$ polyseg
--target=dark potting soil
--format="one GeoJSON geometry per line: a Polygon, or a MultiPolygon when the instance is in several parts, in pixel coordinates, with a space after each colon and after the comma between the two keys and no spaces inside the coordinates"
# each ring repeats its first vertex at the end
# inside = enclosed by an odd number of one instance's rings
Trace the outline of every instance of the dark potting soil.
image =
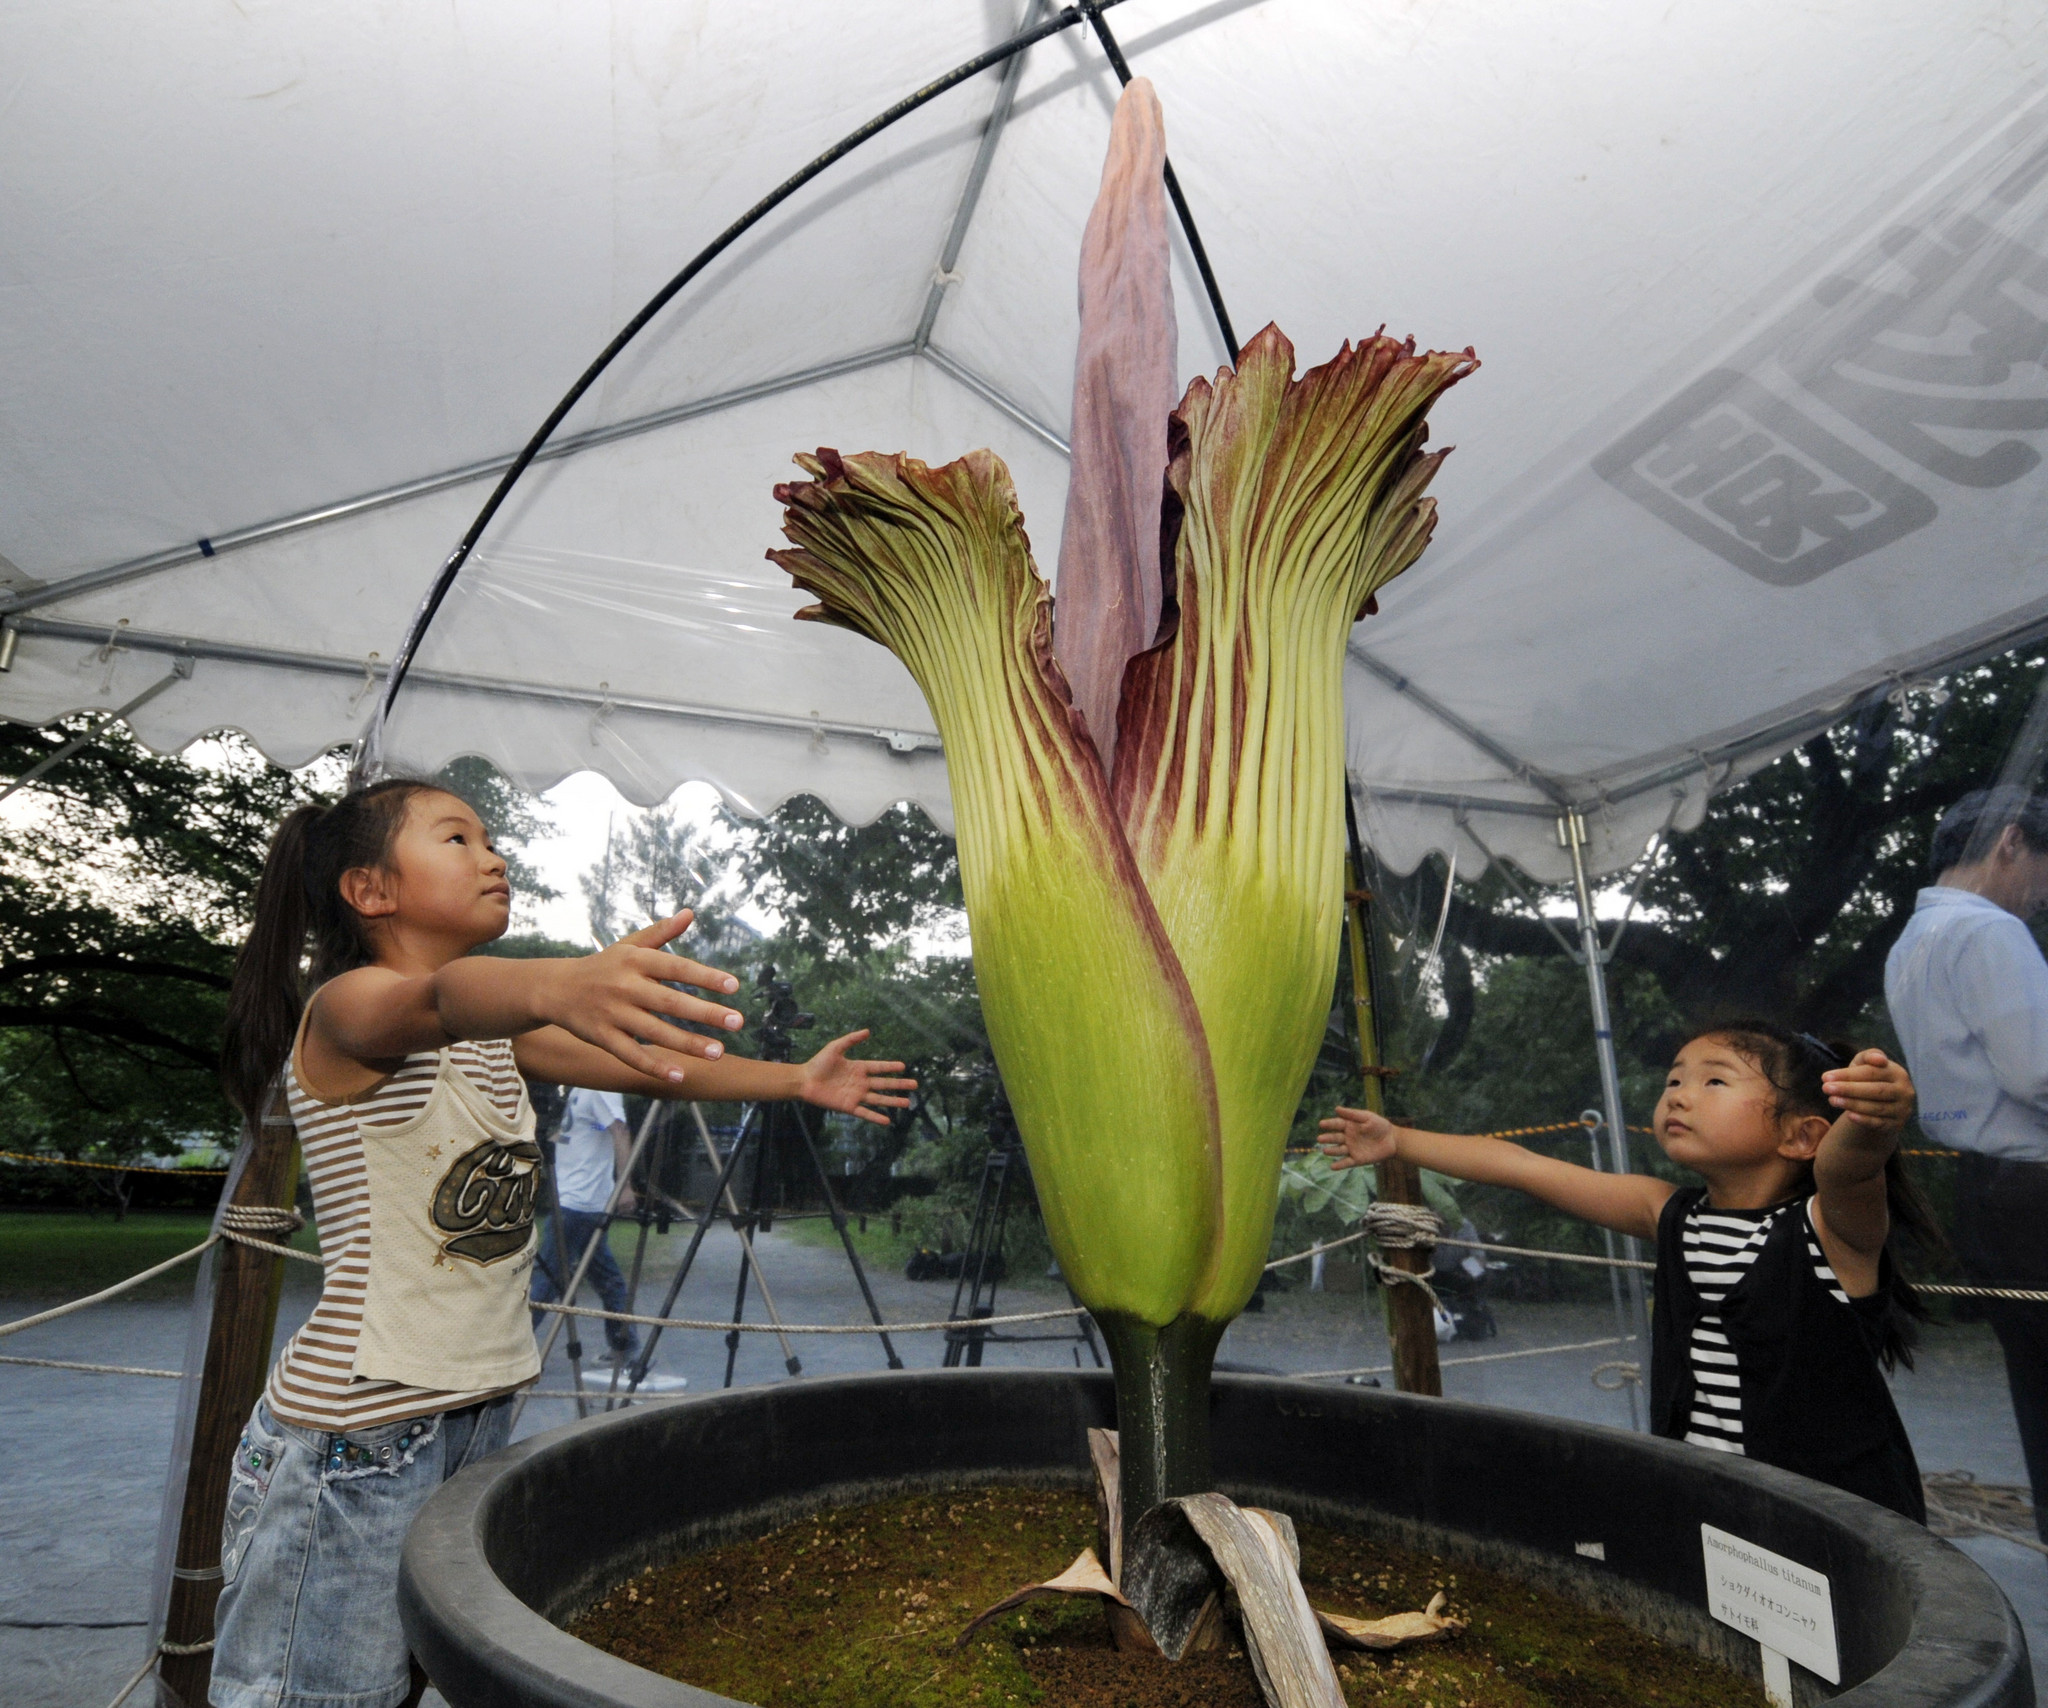
{"type": "MultiPolygon", "coordinates": [[[[962,1649],[954,1641],[973,1615],[1021,1586],[1055,1576],[1097,1539],[1093,1500],[1080,1494],[1000,1487],[829,1511],[756,1540],[653,1567],[619,1585],[569,1626],[571,1633],[630,1662],[762,1708],[998,1708],[1043,1702],[1065,1708],[1264,1708],[1252,1668],[1241,1649],[1171,1662],[1116,1652],[1093,1598],[1044,1597],[990,1622],[962,1649]]],[[[1759,1698],[1754,1682],[1554,1593],[1498,1573],[1305,1524],[1299,1526],[1304,1584],[1315,1607],[1369,1619],[1422,1608],[1440,1588],[1468,1629],[1448,1642],[1389,1653],[1334,1656],[1350,1708],[1747,1708],[1759,1698]]]]}

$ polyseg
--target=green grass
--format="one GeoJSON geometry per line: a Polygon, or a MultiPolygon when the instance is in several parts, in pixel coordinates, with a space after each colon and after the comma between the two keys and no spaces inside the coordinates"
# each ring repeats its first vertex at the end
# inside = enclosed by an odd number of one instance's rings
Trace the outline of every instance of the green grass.
{"type": "MultiPolygon", "coordinates": [[[[891,1235],[888,1214],[870,1214],[866,1231],[861,1230],[859,1216],[849,1213],[847,1219],[853,1242],[864,1264],[885,1268],[899,1273],[917,1249],[918,1242],[907,1234],[891,1235]]],[[[838,1249],[841,1242],[829,1218],[821,1215],[813,1219],[777,1220],[774,1230],[799,1245],[838,1249]]]]}
{"type": "MultiPolygon", "coordinates": [[[[0,1298],[68,1298],[95,1292],[202,1242],[207,1236],[211,1223],[206,1215],[187,1212],[131,1211],[125,1220],[117,1222],[111,1212],[12,1210],[0,1212],[0,1298]]],[[[197,1264],[188,1262],[173,1269],[123,1297],[158,1300],[190,1297],[197,1264]]],[[[300,1249],[317,1250],[314,1231],[307,1227],[292,1240],[300,1249]]]]}

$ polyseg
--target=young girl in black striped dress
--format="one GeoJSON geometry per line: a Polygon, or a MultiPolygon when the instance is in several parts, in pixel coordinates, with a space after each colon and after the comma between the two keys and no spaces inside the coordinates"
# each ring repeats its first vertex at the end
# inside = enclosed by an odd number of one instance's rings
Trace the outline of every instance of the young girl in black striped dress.
{"type": "Polygon", "coordinates": [[[1907,1072],[1875,1048],[1856,1053],[1764,1021],[1742,1020],[1699,1034],[1680,1050],[1655,1113],[1655,1135],[1669,1157],[1702,1176],[1704,1187],[1681,1187],[1653,1176],[1602,1174],[1501,1140],[1409,1130],[1367,1111],[1343,1108],[1322,1124],[1321,1146],[1337,1169],[1398,1157],[1458,1178],[1516,1188],[1614,1231],[1656,1242],[1657,1264],[1650,1389],[1655,1431],[1711,1450],[1750,1456],[1857,1493],[1925,1522],[1919,1470],[1883,1375],[1910,1355],[1907,1315],[1919,1313],[1886,1248],[1895,1223],[1939,1248],[1932,1214],[1899,1168],[1897,1140],[1915,1106],[1907,1072]]]}

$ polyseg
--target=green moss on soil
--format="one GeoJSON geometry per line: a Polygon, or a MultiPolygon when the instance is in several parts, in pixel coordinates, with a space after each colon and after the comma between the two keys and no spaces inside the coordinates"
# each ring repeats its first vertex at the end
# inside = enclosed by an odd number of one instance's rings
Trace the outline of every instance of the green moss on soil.
{"type": "MultiPolygon", "coordinates": [[[[972,1615],[1020,1586],[1053,1576],[1096,1540],[1093,1503],[1082,1494],[1001,1487],[834,1510],[750,1542],[684,1558],[621,1583],[568,1627],[573,1634],[627,1661],[762,1708],[997,1708],[1046,1702],[1064,1708],[1264,1708],[1249,1661],[1239,1652],[1170,1663],[1116,1653],[1093,1600],[1043,1598],[993,1622],[962,1650],[953,1643],[972,1615]]],[[[1753,1684],[1689,1651],[1668,1646],[1561,1596],[1504,1575],[1303,1524],[1303,1579],[1315,1606],[1368,1619],[1422,1607],[1439,1588],[1470,1628],[1448,1644],[1338,1659],[1349,1708],[1746,1708],[1758,1698],[1753,1684]]]]}

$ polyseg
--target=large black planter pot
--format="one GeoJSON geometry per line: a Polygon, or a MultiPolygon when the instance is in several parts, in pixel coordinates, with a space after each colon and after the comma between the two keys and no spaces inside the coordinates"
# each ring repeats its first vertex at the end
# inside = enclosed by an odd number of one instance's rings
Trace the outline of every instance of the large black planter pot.
{"type": "MultiPolygon", "coordinates": [[[[1452,1402],[1270,1379],[1221,1377],[1213,1392],[1214,1460],[1221,1486],[1240,1500],[1519,1571],[1756,1674],[1756,1647],[1707,1618],[1700,1526],[1707,1522],[1824,1572],[1831,1579],[1847,1704],[1865,1708],[2030,1708],[2034,1698],[2025,1639],[2001,1592],[1968,1557],[1913,1524],[1864,1501],[1770,1468],[1620,1432],[1452,1402]]],[[[979,1370],[788,1383],[598,1416],[516,1445],[453,1479],[425,1508],[404,1549],[400,1602],[412,1646],[455,1708],[555,1705],[710,1708],[727,1700],[635,1667],[573,1639],[556,1626],[639,1566],[769,1529],[824,1507],[922,1490],[1010,1480],[1083,1485],[1086,1428],[1113,1423],[1110,1379],[1100,1373],[979,1370]]],[[[1795,1668],[1795,1694],[1805,1703],[1830,1688],[1795,1668]]]]}

